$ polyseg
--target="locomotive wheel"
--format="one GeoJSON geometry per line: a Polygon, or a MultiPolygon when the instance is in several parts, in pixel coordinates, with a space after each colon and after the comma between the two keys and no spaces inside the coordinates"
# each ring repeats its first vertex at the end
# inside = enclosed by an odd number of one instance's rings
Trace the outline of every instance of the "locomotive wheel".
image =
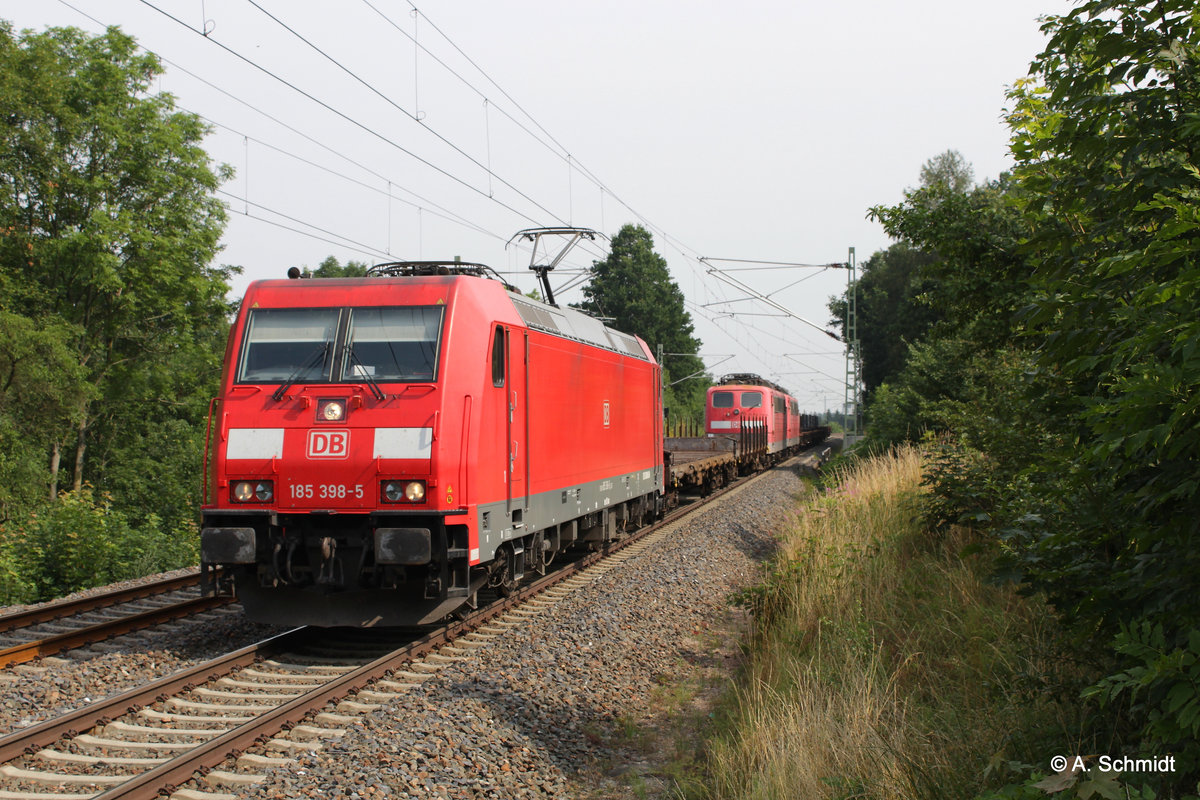
{"type": "Polygon", "coordinates": [[[506,559],[497,574],[497,583],[494,585],[501,597],[508,597],[516,590],[517,586],[516,580],[512,578],[511,571],[506,559]]]}
{"type": "Polygon", "coordinates": [[[506,545],[497,550],[493,569],[489,575],[488,586],[497,590],[498,594],[503,597],[509,597],[517,588],[517,581],[513,576],[513,572],[510,565],[512,557],[506,545]]]}

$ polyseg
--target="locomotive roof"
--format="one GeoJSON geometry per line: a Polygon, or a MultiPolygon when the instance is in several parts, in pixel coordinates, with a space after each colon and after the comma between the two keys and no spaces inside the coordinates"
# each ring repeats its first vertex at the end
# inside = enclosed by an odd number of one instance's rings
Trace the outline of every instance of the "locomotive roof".
{"type": "Polygon", "coordinates": [[[509,295],[518,313],[529,327],[590,344],[643,360],[649,360],[635,337],[606,326],[602,322],[575,309],[551,306],[510,291],[509,295]]]}
{"type": "MultiPolygon", "coordinates": [[[[445,284],[461,282],[476,286],[491,285],[502,289],[511,301],[517,313],[527,326],[555,335],[588,344],[645,361],[651,360],[636,337],[609,327],[600,321],[576,309],[552,306],[521,294],[507,284],[485,275],[435,273],[431,274],[373,275],[362,277],[262,280],[252,283],[246,294],[279,289],[312,289],[326,288],[340,292],[362,287],[364,282],[378,286],[395,285],[399,282],[419,284],[445,284]]],[[[473,267],[477,265],[468,264],[460,266],[473,267]]]]}
{"type": "Polygon", "coordinates": [[[718,385],[724,386],[731,385],[750,385],[767,387],[786,395],[790,396],[790,392],[777,384],[752,373],[735,373],[725,375],[719,380],[718,385]]]}

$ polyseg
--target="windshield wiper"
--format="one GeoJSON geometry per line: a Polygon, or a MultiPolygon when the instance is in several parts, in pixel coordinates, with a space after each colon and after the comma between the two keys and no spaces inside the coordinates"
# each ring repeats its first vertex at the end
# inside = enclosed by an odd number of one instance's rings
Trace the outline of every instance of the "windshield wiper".
{"type": "Polygon", "coordinates": [[[286,390],[294,383],[295,383],[304,372],[324,359],[330,347],[330,343],[326,341],[315,351],[289,376],[287,380],[283,383],[273,392],[272,397],[275,401],[281,401],[285,395],[286,390]]]}
{"type": "Polygon", "coordinates": [[[349,342],[345,345],[344,358],[348,358],[352,366],[357,365],[359,368],[357,372],[357,376],[362,377],[365,383],[367,384],[376,400],[383,401],[386,397],[372,375],[367,372],[366,366],[357,356],[352,347],[353,342],[349,342]]]}

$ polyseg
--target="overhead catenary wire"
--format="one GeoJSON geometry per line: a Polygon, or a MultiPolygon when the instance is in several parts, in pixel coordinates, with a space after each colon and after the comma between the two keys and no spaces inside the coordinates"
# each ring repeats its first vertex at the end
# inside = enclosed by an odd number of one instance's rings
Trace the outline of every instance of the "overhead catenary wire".
{"type": "MultiPolygon", "coordinates": [[[[546,130],[544,126],[539,123],[526,111],[516,103],[506,91],[493,79],[484,71],[459,48],[429,17],[418,9],[415,5],[409,2],[415,12],[419,13],[432,28],[436,31],[461,54],[486,78],[511,102],[522,111],[523,114],[528,118],[542,131],[559,147],[563,150],[564,154],[559,156],[567,161],[569,169],[573,165],[577,166],[580,173],[592,180],[594,184],[601,188],[602,191],[605,191],[620,203],[638,219],[653,231],[659,234],[664,243],[668,244],[678,251],[688,264],[694,274],[699,275],[697,268],[699,262],[697,258],[687,253],[685,249],[689,249],[664,230],[653,223],[647,218],[627,203],[609,187],[601,181],[585,166],[576,159],[572,158],[568,150],[555,140],[546,130]]],[[[401,28],[392,21],[392,27],[407,37],[413,40],[415,45],[419,47],[426,52],[429,50],[416,42],[415,38],[410,36],[401,28]]],[[[263,10],[252,0],[247,0],[259,10],[263,10]]],[[[484,193],[477,187],[471,187],[474,191],[484,193]]],[[[449,70],[463,81],[462,77],[452,70],[449,70]]],[[[141,0],[142,3],[155,7],[147,2],[149,0],[141,0]]],[[[367,3],[368,6],[378,13],[380,12],[368,3],[367,3]]],[[[336,60],[331,59],[335,64],[344,69],[336,60]]],[[[303,41],[311,45],[308,41],[296,34],[303,41]]],[[[329,58],[325,53],[318,48],[315,48],[324,55],[329,58]]],[[[477,160],[472,159],[473,162],[482,167],[477,160]]],[[[185,26],[194,31],[195,30],[183,23],[185,26]]],[[[438,63],[445,64],[439,58],[438,63]]],[[[478,92],[472,84],[471,88],[478,92]]],[[[556,216],[555,218],[561,220],[561,218],[556,216]]],[[[414,117],[410,113],[409,117],[414,117]]],[[[459,152],[463,152],[456,147],[459,152]]],[[[467,85],[471,85],[468,81],[467,85]]],[[[372,86],[372,91],[375,91],[372,86]]]]}
{"type": "MultiPolygon", "coordinates": [[[[371,136],[408,155],[443,176],[471,191],[487,197],[487,192],[421,156],[346,113],[340,110],[219,41],[211,36],[207,36],[176,16],[146,0],[138,0],[145,6],[159,13],[186,29],[202,37],[236,58],[313,102],[371,136]]],[[[497,198],[491,197],[489,199],[530,223],[537,225],[540,221],[497,198]]]]}
{"type": "Polygon", "coordinates": [[[301,220],[221,189],[217,189],[217,193],[245,204],[247,210],[243,211],[236,209],[229,202],[224,203],[227,211],[317,240],[375,257],[387,257],[385,252],[368,244],[357,242],[342,235],[324,229],[314,224],[301,220]],[[251,214],[247,208],[251,206],[264,210],[295,223],[327,235],[320,236],[310,231],[283,224],[275,220],[251,214]]]}
{"type": "MultiPolygon", "coordinates": [[[[693,296],[706,302],[718,298],[730,298],[727,287],[716,281],[699,269],[701,262],[695,254],[696,250],[687,245],[661,227],[655,224],[647,217],[631,206],[610,187],[598,178],[593,171],[575,157],[540,123],[531,115],[485,71],[446,35],[424,12],[420,12],[425,18],[422,22],[422,33],[432,29],[455,49],[495,87],[508,103],[518,110],[546,137],[532,136],[537,140],[542,142],[545,147],[558,158],[566,161],[572,174],[576,171],[598,187],[602,201],[607,199],[604,195],[611,195],[612,199],[630,212],[635,218],[656,234],[664,246],[678,253],[693,275],[693,296]],[[554,152],[555,147],[559,149],[559,153],[554,152]],[[547,140],[552,144],[546,145],[547,140]]],[[[448,178],[482,196],[487,196],[487,189],[481,188],[463,180],[448,169],[444,169],[432,161],[417,156],[405,148],[398,147],[399,150],[430,166],[448,178]]],[[[725,336],[731,336],[731,327],[747,333],[753,330],[762,330],[750,325],[750,321],[742,316],[729,319],[728,324],[715,325],[725,336]]],[[[171,19],[191,31],[203,35],[212,33],[204,25],[205,30],[199,31],[191,26],[181,22],[170,14],[146,0],[140,0],[143,5],[171,19]]],[[[452,217],[457,217],[460,223],[490,237],[499,239],[504,237],[487,230],[482,226],[476,226],[464,217],[456,215],[442,206],[441,211],[452,217]]],[[[206,37],[208,41],[219,45],[236,57],[278,80],[281,80],[268,70],[263,69],[250,60],[219,43],[211,35],[206,37]]],[[[531,136],[530,127],[519,123],[513,114],[493,101],[489,107],[517,123],[521,129],[531,136]]],[[[510,204],[498,199],[497,205],[528,221],[537,222],[510,204]]],[[[399,184],[399,182],[375,172],[371,172],[382,181],[395,184],[398,189],[419,197],[399,184]]],[[[344,119],[347,115],[338,112],[326,104],[294,86],[291,87],[324,107],[329,108],[344,119]]],[[[430,210],[434,207],[432,203],[423,202],[423,206],[417,206],[419,212],[436,213],[430,210]]],[[[763,343],[759,338],[751,335],[749,340],[754,348],[761,348],[763,343]]],[[[279,151],[284,149],[258,138],[255,142],[279,151]]],[[[422,54],[434,55],[426,43],[422,42],[420,46],[422,54]]],[[[760,350],[763,358],[772,359],[778,358],[778,353],[770,353],[760,350]]],[[[329,168],[308,160],[310,166],[330,172],[329,168]]],[[[579,277],[568,284],[572,288],[583,281],[579,277]]],[[[780,269],[791,266],[791,262],[779,262],[780,269]]],[[[364,0],[365,4],[378,14],[380,11],[364,0]]],[[[385,137],[380,137],[393,146],[398,146],[396,142],[390,141],[385,137]]],[[[358,168],[367,168],[367,166],[351,161],[358,168]]],[[[321,144],[324,149],[334,152],[329,146],[321,144]]],[[[362,124],[349,120],[362,129],[362,124]]],[[[741,336],[740,341],[746,341],[747,336],[741,336]]],[[[391,191],[381,192],[391,196],[391,191]]],[[[705,319],[713,320],[707,315],[703,315],[705,319]]],[[[402,198],[396,198],[404,202],[410,202],[402,198]]],[[[311,141],[316,142],[312,137],[306,137],[311,141]]],[[[345,157],[344,153],[337,153],[341,157],[345,157]]],[[[419,11],[416,6],[410,3],[414,9],[419,11]]],[[[771,294],[777,294],[780,290],[776,290],[771,294]]],[[[378,193],[382,190],[372,188],[378,193]]],[[[290,128],[295,132],[296,128],[290,128]]],[[[74,9],[79,13],[79,9],[74,9]]],[[[377,135],[372,131],[372,135],[377,135]]],[[[739,260],[732,263],[743,261],[739,260]]]]}
{"type": "MultiPolygon", "coordinates": [[[[255,0],[244,0],[347,75],[395,109],[421,125],[439,140],[476,166],[482,169],[491,177],[497,180],[537,208],[559,222],[565,222],[559,216],[535,200],[502,177],[496,174],[487,166],[418,118],[416,114],[407,110],[387,95],[283,21],[265,9],[255,0]]],[[[488,192],[484,192],[476,187],[471,187],[493,200],[495,196],[488,192]]]]}
{"type": "MultiPolygon", "coordinates": [[[[236,129],[193,111],[188,111],[202,120],[242,137],[249,141],[323,172],[359,186],[369,191],[385,196],[453,223],[461,225],[478,233],[503,241],[504,237],[446,209],[441,205],[431,202],[376,173],[372,173],[386,182],[388,188],[384,189],[338,171],[262,139],[242,133],[236,129]],[[429,203],[424,205],[396,196],[388,190],[393,186],[429,203]]],[[[360,166],[351,160],[354,165],[360,166]]]]}
{"type": "MultiPolygon", "coordinates": [[[[688,252],[696,249],[688,247],[636,210],[582,163],[522,106],[484,69],[460,47],[426,14],[419,9],[412,1],[408,0],[410,7],[422,16],[427,24],[431,27],[454,49],[555,145],[562,151],[558,157],[573,165],[601,191],[601,201],[606,192],[651,231],[659,236],[662,241],[676,251],[685,261],[696,277],[703,277],[698,269],[699,260],[688,252]]],[[[362,0],[366,5],[389,21],[394,29],[412,41],[413,37],[380,12],[367,0],[362,0]]],[[[441,60],[435,59],[478,94],[486,98],[486,95],[441,60]]],[[[415,44],[428,54],[428,49],[413,40],[415,44]]],[[[705,286],[706,291],[711,287],[705,286]]]]}
{"type": "MultiPolygon", "coordinates": [[[[503,241],[507,238],[485,228],[406,187],[369,166],[350,157],[344,151],[324,143],[258,106],[241,98],[184,66],[140,44],[139,49],[155,57],[175,70],[184,74],[288,131],[361,170],[418,199],[422,203],[417,203],[392,195],[392,199],[405,203],[493,238],[503,241]]],[[[321,170],[379,193],[385,192],[362,181],[298,155],[287,149],[248,134],[179,104],[180,109],[192,114],[208,123],[222,128],[242,138],[273,150],[321,170]]],[[[57,0],[61,4],[104,28],[107,24],[65,0],[57,0]]]]}
{"type": "MultiPolygon", "coordinates": [[[[251,142],[374,192],[379,193],[433,215],[487,236],[503,241],[504,237],[469,220],[393,181],[370,167],[351,158],[343,152],[322,142],[177,63],[139,44],[139,49],[153,56],[169,66],[309,142],[386,183],[389,189],[385,190],[299,155],[287,149],[246,133],[179,104],[175,106],[211,125],[233,133],[247,144],[251,142]],[[389,191],[393,186],[421,201],[425,206],[394,195],[389,191]]],[[[302,230],[276,223],[271,223],[283,229],[370,255],[380,255],[381,251],[359,242],[356,246],[344,245],[333,239],[309,234],[302,230]]],[[[242,202],[243,210],[239,211],[226,203],[227,210],[260,222],[272,222],[248,213],[247,191],[240,196],[227,192],[223,193],[242,202]]],[[[102,27],[108,27],[105,23],[65,0],[58,0],[59,3],[102,27]]],[[[312,225],[260,204],[254,204],[263,209],[301,224],[320,229],[312,225]]],[[[339,234],[326,231],[329,235],[351,240],[339,234]]]]}
{"type": "Polygon", "coordinates": [[[397,32],[412,42],[415,48],[424,53],[445,69],[492,107],[549,151],[564,160],[571,154],[515,100],[460,48],[423,12],[410,2],[414,14],[418,14],[473,67],[490,82],[493,86],[546,136],[553,145],[548,144],[519,120],[494,102],[482,91],[404,29],[385,13],[381,11],[369,0],[360,1],[383,19],[397,32]]]}

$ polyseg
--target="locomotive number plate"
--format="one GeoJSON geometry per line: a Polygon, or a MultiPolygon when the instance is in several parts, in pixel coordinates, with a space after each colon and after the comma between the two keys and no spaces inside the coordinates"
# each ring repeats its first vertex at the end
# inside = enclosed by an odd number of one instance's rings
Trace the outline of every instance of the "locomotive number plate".
{"type": "Polygon", "coordinates": [[[320,499],[324,500],[353,498],[361,500],[364,496],[364,485],[320,484],[292,484],[290,488],[291,499],[320,499]]]}

